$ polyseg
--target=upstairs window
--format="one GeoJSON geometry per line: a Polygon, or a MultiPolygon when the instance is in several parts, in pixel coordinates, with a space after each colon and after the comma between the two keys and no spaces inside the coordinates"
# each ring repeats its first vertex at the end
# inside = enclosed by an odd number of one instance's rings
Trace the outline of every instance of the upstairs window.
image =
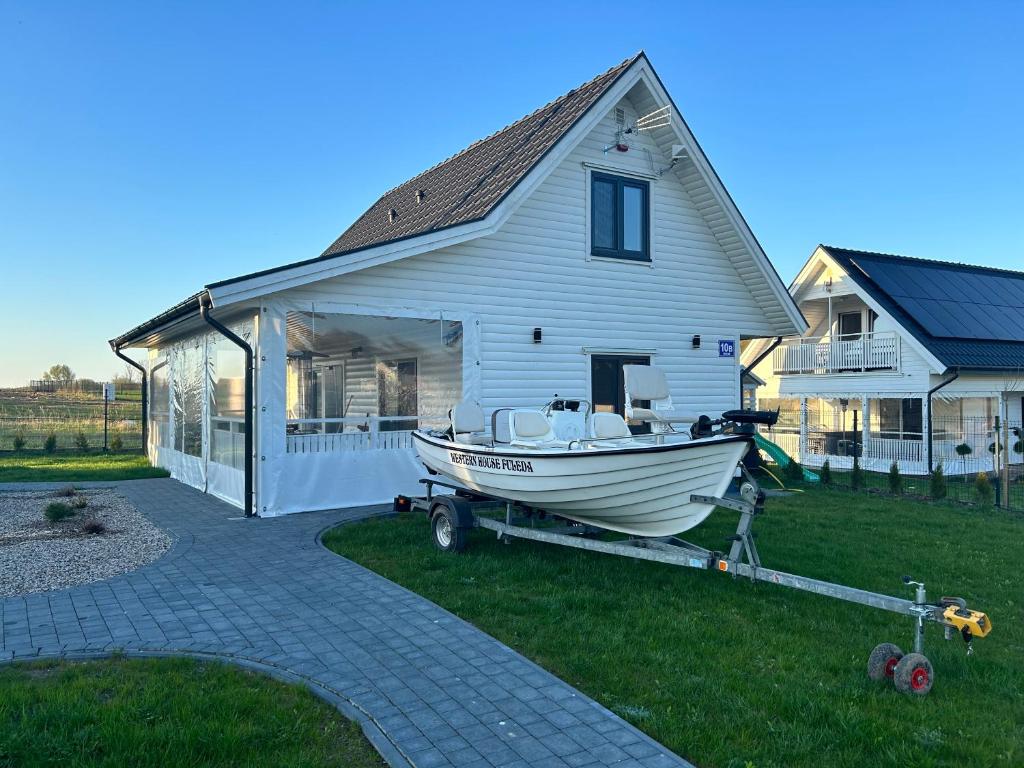
{"type": "Polygon", "coordinates": [[[649,261],[649,184],[643,181],[601,173],[593,172],[591,180],[591,254],[596,256],[643,261],[649,261]]]}

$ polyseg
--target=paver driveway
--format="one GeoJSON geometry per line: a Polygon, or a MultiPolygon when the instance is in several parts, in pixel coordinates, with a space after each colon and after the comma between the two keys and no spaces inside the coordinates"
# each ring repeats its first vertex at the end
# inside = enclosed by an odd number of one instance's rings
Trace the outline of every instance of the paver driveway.
{"type": "Polygon", "coordinates": [[[379,511],[367,508],[251,520],[237,519],[239,510],[172,480],[144,480],[119,483],[120,489],[144,514],[178,538],[165,557],[139,570],[103,582],[1,601],[0,659],[115,650],[210,654],[255,662],[302,678],[340,698],[344,707],[387,738],[383,751],[392,763],[409,762],[416,766],[684,766],[688,764],[601,706],[484,633],[423,598],[321,547],[316,535],[334,523],[359,519],[379,511]]]}

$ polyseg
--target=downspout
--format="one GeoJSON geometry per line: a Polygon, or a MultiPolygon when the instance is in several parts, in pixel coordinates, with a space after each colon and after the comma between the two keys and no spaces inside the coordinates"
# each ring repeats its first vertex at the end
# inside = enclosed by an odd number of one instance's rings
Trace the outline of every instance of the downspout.
{"type": "Polygon", "coordinates": [[[954,369],[952,376],[948,379],[940,383],[928,391],[926,401],[926,408],[928,423],[927,450],[927,469],[930,474],[933,470],[933,432],[932,409],[932,395],[939,390],[956,380],[959,376],[959,369],[954,369]]]}
{"type": "Polygon", "coordinates": [[[148,455],[148,404],[147,373],[144,367],[134,360],[122,353],[120,347],[116,346],[111,342],[111,348],[115,355],[125,362],[139,371],[141,375],[141,385],[140,392],[141,398],[142,424],[142,448],[144,455],[148,455]]]}
{"type": "Polygon", "coordinates": [[[245,518],[255,517],[253,490],[253,420],[254,398],[253,391],[254,369],[254,357],[252,348],[249,344],[209,314],[212,303],[207,294],[200,301],[200,314],[203,320],[234,344],[241,348],[245,355],[244,424],[245,428],[244,443],[245,462],[244,473],[244,502],[245,518]]]}
{"type": "Polygon", "coordinates": [[[779,336],[760,354],[747,366],[741,367],[739,381],[739,407],[743,408],[743,384],[744,376],[753,369],[781,344],[783,337],[779,336]]]}

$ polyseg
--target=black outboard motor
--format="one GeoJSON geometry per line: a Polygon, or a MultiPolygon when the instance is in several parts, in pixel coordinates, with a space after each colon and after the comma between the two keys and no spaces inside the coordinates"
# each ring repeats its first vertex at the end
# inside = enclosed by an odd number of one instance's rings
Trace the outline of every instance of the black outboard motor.
{"type": "Polygon", "coordinates": [[[751,438],[751,444],[749,449],[742,460],[748,470],[758,469],[762,463],[759,451],[753,441],[753,436],[757,433],[756,425],[764,425],[771,427],[776,424],[779,418],[779,410],[773,411],[762,411],[743,409],[741,410],[730,410],[722,414],[722,419],[733,424],[731,431],[733,434],[746,435],[751,438]]]}
{"type": "Polygon", "coordinates": [[[773,411],[762,411],[746,409],[738,409],[724,412],[722,415],[723,420],[745,425],[762,424],[770,427],[775,425],[779,418],[779,410],[773,411]]]}

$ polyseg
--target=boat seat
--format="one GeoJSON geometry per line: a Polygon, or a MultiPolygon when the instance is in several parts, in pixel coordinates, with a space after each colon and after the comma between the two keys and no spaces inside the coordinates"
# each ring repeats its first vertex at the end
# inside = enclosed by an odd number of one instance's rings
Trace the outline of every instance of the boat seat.
{"type": "Polygon", "coordinates": [[[669,384],[663,370],[655,366],[647,365],[624,365],[626,417],[638,420],[663,424],[682,423],[693,423],[699,418],[695,415],[678,412],[673,406],[669,384]],[[648,407],[634,405],[638,401],[647,401],[648,407]]]}
{"type": "Polygon", "coordinates": [[[483,409],[476,403],[469,401],[461,401],[449,411],[452,433],[455,442],[468,444],[483,445],[492,445],[492,439],[485,434],[485,419],[483,409]]]}
{"type": "Polygon", "coordinates": [[[632,437],[632,433],[623,417],[616,413],[596,412],[590,416],[590,436],[597,439],[626,438],[632,437]]]}
{"type": "Polygon", "coordinates": [[[558,440],[547,417],[541,412],[533,409],[511,409],[508,411],[509,417],[509,423],[510,443],[514,445],[528,446],[555,445],[568,445],[565,441],[558,440]]]}

